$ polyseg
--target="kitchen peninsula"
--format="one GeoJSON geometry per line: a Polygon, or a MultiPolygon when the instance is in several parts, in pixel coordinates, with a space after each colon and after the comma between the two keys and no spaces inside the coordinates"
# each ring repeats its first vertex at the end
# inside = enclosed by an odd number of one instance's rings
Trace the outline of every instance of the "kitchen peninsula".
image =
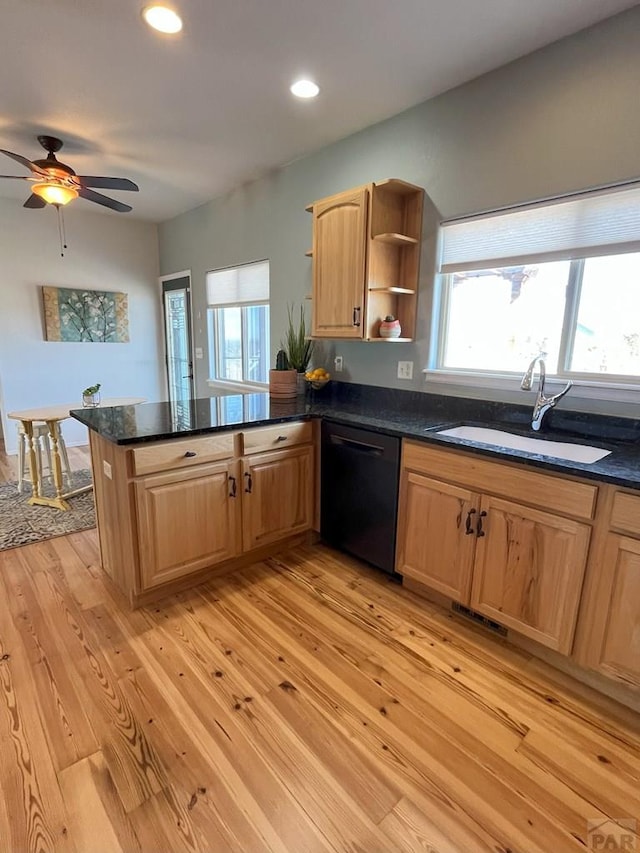
{"type": "Polygon", "coordinates": [[[439,430],[471,422],[530,436],[531,407],[331,382],[323,391],[286,402],[272,401],[267,394],[224,396],[193,400],[182,409],[164,402],[109,409],[83,409],[71,413],[89,428],[102,565],[134,607],[204,580],[208,575],[260,560],[319,531],[319,426],[322,418],[403,438],[396,566],[406,585],[420,594],[452,601],[539,645],[628,685],[640,685],[640,652],[636,640],[638,616],[624,607],[635,595],[640,557],[640,435],[637,420],[554,410],[546,438],[577,444],[592,443],[611,452],[591,465],[442,435],[439,430]]]}

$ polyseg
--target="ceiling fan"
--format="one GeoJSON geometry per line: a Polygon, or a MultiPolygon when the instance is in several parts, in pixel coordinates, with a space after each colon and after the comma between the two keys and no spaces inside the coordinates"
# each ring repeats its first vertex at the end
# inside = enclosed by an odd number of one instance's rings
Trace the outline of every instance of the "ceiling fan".
{"type": "Polygon", "coordinates": [[[20,155],[0,148],[0,152],[27,167],[33,173],[28,176],[0,176],[1,179],[12,179],[32,181],[32,193],[23,206],[34,209],[45,207],[47,203],[57,206],[65,205],[79,196],[118,212],[128,212],[132,210],[131,206],[96,192],[92,188],[138,191],[139,187],[130,180],[123,178],[88,176],[78,176],[72,168],[58,160],[55,155],[63,146],[63,142],[58,138],[46,135],[40,135],[36,138],[47,153],[47,158],[31,161],[20,155]]]}

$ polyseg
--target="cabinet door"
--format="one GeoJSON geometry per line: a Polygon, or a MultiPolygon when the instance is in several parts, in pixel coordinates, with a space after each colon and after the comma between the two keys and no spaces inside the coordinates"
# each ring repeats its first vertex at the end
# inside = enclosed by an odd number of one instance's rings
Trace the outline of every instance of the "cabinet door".
{"type": "Polygon", "coordinates": [[[479,496],[467,489],[431,479],[411,472],[404,472],[401,489],[397,568],[398,572],[464,604],[468,604],[475,545],[475,521],[478,516],[479,496]]]}
{"type": "Polygon", "coordinates": [[[607,675],[640,687],[640,541],[608,533],[603,554],[603,560],[599,570],[603,575],[598,603],[604,618],[597,620],[599,636],[590,638],[590,646],[593,650],[591,657],[586,663],[607,675]]]}
{"type": "Polygon", "coordinates": [[[317,202],[313,208],[313,335],[317,337],[346,338],[363,338],[366,257],[366,235],[368,192],[367,188],[360,188],[317,202]]]}
{"type": "Polygon", "coordinates": [[[482,520],[484,534],[477,542],[471,600],[472,608],[544,645],[565,654],[569,653],[572,645],[590,538],[590,527],[578,522],[495,498],[482,496],[481,510],[485,515],[482,520]]]}
{"type": "Polygon", "coordinates": [[[306,447],[272,453],[258,454],[242,461],[243,549],[247,551],[311,528],[313,504],[313,448],[306,447]]]}
{"type": "Polygon", "coordinates": [[[236,479],[238,463],[221,463],[201,466],[187,470],[149,476],[135,482],[136,500],[139,523],[139,545],[142,589],[147,589],[234,557],[238,554],[240,486],[236,479]]]}

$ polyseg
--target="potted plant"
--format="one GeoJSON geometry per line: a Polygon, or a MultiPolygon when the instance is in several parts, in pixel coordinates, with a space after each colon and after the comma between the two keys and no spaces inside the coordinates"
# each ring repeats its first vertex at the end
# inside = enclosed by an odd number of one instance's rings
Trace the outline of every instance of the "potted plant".
{"type": "Polygon", "coordinates": [[[101,386],[100,382],[86,388],[82,391],[82,401],[83,407],[97,407],[100,403],[100,395],[99,390],[101,386]]]}
{"type": "Polygon", "coordinates": [[[283,399],[292,399],[296,397],[297,393],[297,372],[290,368],[287,353],[282,349],[277,352],[275,369],[269,371],[269,389],[271,397],[283,399]]]}
{"type": "Polygon", "coordinates": [[[294,320],[293,306],[288,306],[288,325],[285,337],[280,346],[286,353],[290,368],[295,370],[298,375],[298,393],[303,393],[305,389],[305,373],[311,359],[314,345],[313,341],[308,339],[303,306],[300,307],[299,321],[294,320]]]}

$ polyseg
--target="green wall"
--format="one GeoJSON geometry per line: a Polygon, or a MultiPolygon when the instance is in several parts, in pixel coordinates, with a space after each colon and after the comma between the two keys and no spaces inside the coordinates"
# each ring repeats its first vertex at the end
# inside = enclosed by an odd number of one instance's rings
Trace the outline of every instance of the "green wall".
{"type": "MultiPolygon", "coordinates": [[[[414,344],[380,345],[352,342],[326,343],[320,359],[331,371],[333,353],[343,354],[346,380],[384,386],[442,391],[446,388],[427,385],[421,372],[428,355],[435,240],[438,219],[482,210],[640,176],[640,6],[556,43],[277,170],[159,226],[161,274],[192,269],[195,345],[206,349],[206,315],[204,277],[206,270],[264,258],[271,261],[272,348],[275,353],[285,323],[287,302],[300,302],[311,287],[311,260],[303,256],[311,241],[311,217],[304,209],[311,201],[360,184],[394,176],[423,186],[433,203],[428,203],[422,259],[417,340],[414,344]],[[415,361],[413,382],[396,379],[397,359],[415,361]]],[[[196,362],[197,393],[207,397],[207,359],[196,362]]]]}

